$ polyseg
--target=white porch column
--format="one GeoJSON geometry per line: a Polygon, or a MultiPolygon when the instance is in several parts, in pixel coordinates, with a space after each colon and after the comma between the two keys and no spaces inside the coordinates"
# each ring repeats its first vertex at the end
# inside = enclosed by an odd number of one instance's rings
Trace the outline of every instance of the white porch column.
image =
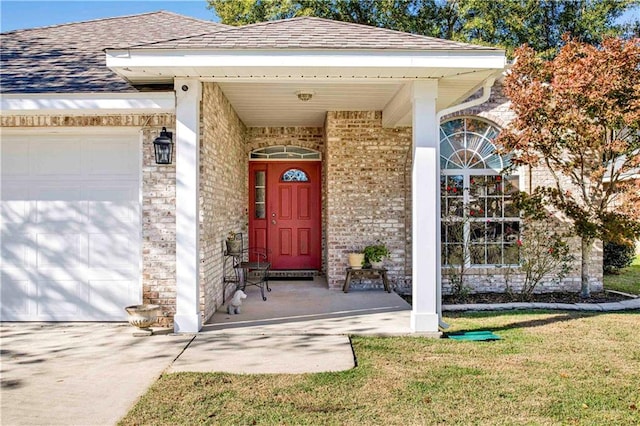
{"type": "Polygon", "coordinates": [[[201,83],[194,79],[176,79],[174,85],[176,96],[176,132],[175,136],[176,150],[176,276],[177,280],[176,313],[174,320],[174,332],[179,333],[188,333],[197,332],[203,327],[199,306],[199,135],[201,83]]]}
{"type": "Polygon", "coordinates": [[[412,301],[411,328],[413,332],[433,333],[438,332],[439,315],[437,311],[441,273],[440,256],[440,181],[439,158],[439,124],[436,112],[436,103],[438,88],[437,79],[413,82],[412,99],[413,104],[412,115],[413,127],[412,131],[413,137],[412,208],[413,236],[412,301]]]}

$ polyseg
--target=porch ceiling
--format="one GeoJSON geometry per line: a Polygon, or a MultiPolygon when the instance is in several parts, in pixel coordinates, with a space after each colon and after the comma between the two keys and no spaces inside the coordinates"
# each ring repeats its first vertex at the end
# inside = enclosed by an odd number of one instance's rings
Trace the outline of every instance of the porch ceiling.
{"type": "Polygon", "coordinates": [[[199,79],[204,82],[217,82],[244,123],[250,127],[281,126],[323,126],[327,111],[382,110],[384,118],[387,106],[393,104],[395,119],[384,121],[387,126],[411,126],[411,107],[398,110],[397,105],[412,102],[406,95],[406,86],[417,80],[438,79],[437,109],[441,110],[460,103],[477,90],[485,80],[504,69],[505,61],[503,51],[419,52],[369,51],[364,52],[352,51],[285,51],[258,52],[236,51],[152,51],[132,49],[128,50],[107,50],[107,66],[134,84],[171,83],[175,77],[199,79]],[[303,90],[315,93],[310,101],[299,101],[296,92],[303,90]]]}

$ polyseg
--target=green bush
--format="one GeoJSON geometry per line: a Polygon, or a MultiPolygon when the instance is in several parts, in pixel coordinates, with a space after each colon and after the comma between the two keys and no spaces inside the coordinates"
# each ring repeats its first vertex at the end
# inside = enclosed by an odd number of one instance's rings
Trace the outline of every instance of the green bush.
{"type": "Polygon", "coordinates": [[[609,242],[605,242],[603,254],[603,269],[606,274],[617,274],[622,269],[630,266],[635,256],[635,249],[633,245],[609,242]]]}

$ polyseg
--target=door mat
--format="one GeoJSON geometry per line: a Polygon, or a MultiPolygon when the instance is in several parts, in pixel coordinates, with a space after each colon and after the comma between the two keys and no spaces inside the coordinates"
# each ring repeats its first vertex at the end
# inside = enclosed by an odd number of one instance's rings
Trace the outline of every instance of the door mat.
{"type": "Polygon", "coordinates": [[[502,338],[495,334],[490,331],[474,331],[472,332],[468,332],[448,333],[447,337],[451,339],[465,341],[488,341],[499,340],[502,338]]]}
{"type": "Polygon", "coordinates": [[[268,277],[267,280],[270,281],[313,281],[315,277],[311,276],[274,276],[272,277],[268,277]]]}

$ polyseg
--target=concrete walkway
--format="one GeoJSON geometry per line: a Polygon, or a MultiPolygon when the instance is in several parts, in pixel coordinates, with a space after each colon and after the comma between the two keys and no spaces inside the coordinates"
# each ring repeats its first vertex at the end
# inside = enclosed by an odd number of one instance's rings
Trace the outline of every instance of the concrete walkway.
{"type": "MultiPolygon", "coordinates": [[[[274,283],[268,301],[263,301],[249,288],[243,314],[231,316],[221,311],[196,335],[172,335],[169,329],[150,337],[133,337],[134,329],[127,324],[115,323],[82,323],[64,324],[0,323],[1,361],[0,425],[111,425],[121,419],[154,382],[165,372],[298,373],[345,370],[356,366],[348,335],[409,335],[410,306],[398,296],[380,291],[353,291],[347,294],[337,291],[328,291],[322,282],[305,283],[304,291],[307,297],[301,299],[299,283],[274,283]]],[[[511,304],[503,305],[458,305],[446,307],[452,310],[552,309],[610,311],[633,309],[640,310],[640,298],[612,304],[586,305],[511,304]]]]}

